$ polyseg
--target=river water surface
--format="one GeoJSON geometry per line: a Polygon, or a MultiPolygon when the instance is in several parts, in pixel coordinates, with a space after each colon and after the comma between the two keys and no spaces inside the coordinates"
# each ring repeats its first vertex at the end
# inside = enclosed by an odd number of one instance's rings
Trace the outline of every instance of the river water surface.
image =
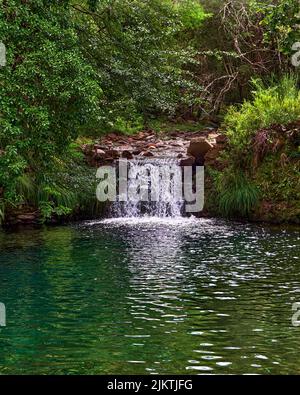
{"type": "Polygon", "coordinates": [[[299,228],[283,228],[234,223],[204,219],[129,219],[124,218],[67,226],[0,234],[0,302],[5,303],[7,311],[7,326],[0,329],[0,374],[234,374],[300,374],[300,328],[292,325],[292,304],[300,301],[300,243],[299,228]]]}

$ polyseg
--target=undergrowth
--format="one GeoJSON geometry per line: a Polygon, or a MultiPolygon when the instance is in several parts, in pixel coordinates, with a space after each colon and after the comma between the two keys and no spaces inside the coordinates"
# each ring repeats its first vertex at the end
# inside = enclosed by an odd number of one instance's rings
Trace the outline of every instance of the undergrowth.
{"type": "Polygon", "coordinates": [[[239,107],[231,107],[225,117],[223,126],[229,138],[230,144],[237,149],[241,150],[251,143],[251,139],[257,130],[276,124],[286,124],[300,119],[300,92],[297,86],[297,78],[294,76],[286,76],[276,83],[272,82],[270,86],[266,86],[261,80],[252,80],[254,88],[252,101],[246,101],[239,107]]]}
{"type": "Polygon", "coordinates": [[[84,162],[83,155],[78,149],[78,145],[74,143],[70,146],[64,159],[58,158],[52,158],[52,170],[41,174],[28,172],[17,178],[16,183],[17,201],[2,200],[0,207],[0,215],[2,222],[5,217],[5,209],[20,206],[26,206],[33,207],[39,210],[41,223],[55,217],[58,218],[79,214],[95,215],[103,209],[95,197],[96,186],[95,169],[88,167],[84,162]]]}
{"type": "Polygon", "coordinates": [[[268,206],[289,207],[290,211],[298,215],[297,207],[300,208],[300,184],[299,180],[300,164],[299,160],[300,126],[300,92],[297,86],[297,78],[292,76],[285,76],[278,83],[267,86],[257,80],[253,82],[255,87],[252,101],[246,101],[239,107],[230,108],[223,125],[229,140],[228,148],[222,159],[225,169],[212,172],[213,188],[217,193],[217,202],[218,212],[225,216],[234,216],[251,217],[261,202],[268,202],[268,206]]]}
{"type": "Polygon", "coordinates": [[[218,193],[218,209],[224,216],[229,217],[233,215],[248,217],[259,202],[259,191],[255,184],[242,172],[230,168],[222,173],[218,173],[215,177],[216,188],[218,193]]]}

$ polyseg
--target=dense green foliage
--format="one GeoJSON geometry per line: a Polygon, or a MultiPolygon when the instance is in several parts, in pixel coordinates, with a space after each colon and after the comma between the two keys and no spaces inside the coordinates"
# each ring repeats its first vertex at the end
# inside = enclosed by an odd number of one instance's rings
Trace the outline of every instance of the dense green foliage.
{"type": "Polygon", "coordinates": [[[199,89],[190,77],[185,66],[194,61],[194,50],[189,46],[185,36],[185,31],[198,28],[206,16],[199,2],[192,0],[182,0],[175,3],[170,0],[108,0],[99,2],[97,12],[86,14],[84,4],[75,8],[79,11],[80,30],[79,34],[84,51],[87,58],[98,72],[104,94],[100,107],[100,127],[128,132],[137,130],[142,128],[145,118],[151,114],[174,112],[180,103],[188,103],[191,93],[199,89]]]}
{"type": "MultiPolygon", "coordinates": [[[[298,88],[296,79],[292,77],[285,77],[275,85],[264,86],[261,82],[255,80],[255,88],[252,100],[244,102],[239,108],[235,107],[228,112],[223,125],[229,139],[229,147],[223,159],[226,164],[226,169],[221,172],[212,173],[215,189],[218,193],[218,203],[220,212],[227,216],[237,215],[244,216],[251,216],[258,207],[258,201],[265,203],[269,210],[273,210],[266,219],[278,217],[278,220],[300,219],[300,182],[299,178],[300,168],[299,156],[300,152],[300,133],[299,129],[300,111],[300,92],[298,88]]],[[[260,214],[264,217],[269,214],[265,212],[260,214]]]]}
{"type": "Polygon", "coordinates": [[[252,101],[245,101],[240,107],[234,107],[230,108],[225,118],[224,126],[230,139],[231,144],[236,147],[241,149],[251,143],[251,139],[258,129],[268,127],[274,124],[287,124],[293,121],[300,119],[300,92],[297,86],[297,82],[295,78],[286,76],[278,83],[274,83],[265,85],[259,80],[253,80],[254,89],[252,101]]]}
{"type": "Polygon", "coordinates": [[[296,0],[286,0],[282,1],[277,1],[275,5],[268,1],[254,1],[251,5],[254,12],[258,13],[262,16],[261,21],[261,25],[264,29],[263,36],[263,42],[271,46],[280,53],[291,55],[293,44],[300,40],[300,32],[298,27],[300,22],[300,3],[296,0]]]}
{"type": "Polygon", "coordinates": [[[226,105],[237,102],[241,102],[246,98],[251,98],[250,81],[253,77],[267,79],[272,75],[278,78],[287,73],[299,71],[291,64],[291,57],[294,52],[293,45],[300,40],[299,20],[300,10],[300,4],[298,0],[237,0],[226,2],[215,0],[203,0],[202,2],[207,10],[211,12],[213,16],[205,21],[203,28],[193,32],[195,47],[199,52],[199,58],[200,67],[195,67],[195,72],[199,77],[203,86],[200,103],[197,114],[203,115],[207,113],[214,118],[226,111],[226,105]]]}
{"type": "Polygon", "coordinates": [[[7,65],[1,69],[0,98],[0,184],[4,189],[4,200],[12,205],[22,202],[22,197],[18,192],[20,180],[28,179],[28,173],[34,178],[34,182],[48,187],[43,189],[39,199],[41,205],[48,204],[49,196],[55,196],[60,194],[59,190],[49,178],[56,164],[55,157],[63,155],[71,141],[76,138],[80,130],[84,129],[97,120],[98,103],[101,97],[101,91],[94,70],[85,60],[79,48],[79,42],[70,10],[66,1],[39,1],[3,1],[0,11],[0,36],[7,47],[7,65]]]}
{"type": "Polygon", "coordinates": [[[97,203],[95,196],[96,181],[94,168],[90,168],[83,164],[83,159],[76,149],[71,147],[66,158],[68,158],[63,160],[56,158],[53,164],[52,170],[49,169],[42,178],[38,177],[33,173],[20,176],[17,180],[16,188],[19,199],[28,206],[40,207],[40,217],[42,221],[49,220],[53,217],[65,217],[72,213],[75,214],[81,211],[87,214],[96,214],[103,209],[97,203]]]}

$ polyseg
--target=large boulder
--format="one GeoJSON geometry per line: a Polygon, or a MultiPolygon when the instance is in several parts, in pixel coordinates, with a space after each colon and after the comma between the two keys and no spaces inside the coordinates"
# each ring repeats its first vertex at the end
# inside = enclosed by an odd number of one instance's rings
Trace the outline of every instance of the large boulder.
{"type": "Polygon", "coordinates": [[[188,155],[192,156],[198,160],[204,161],[204,158],[207,153],[213,148],[213,145],[204,137],[196,137],[198,138],[193,138],[190,143],[190,145],[188,149],[188,155]]]}

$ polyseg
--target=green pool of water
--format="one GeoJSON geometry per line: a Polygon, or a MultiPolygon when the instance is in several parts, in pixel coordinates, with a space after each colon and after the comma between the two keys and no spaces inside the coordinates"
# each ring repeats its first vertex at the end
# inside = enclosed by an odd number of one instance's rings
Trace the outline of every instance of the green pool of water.
{"type": "Polygon", "coordinates": [[[5,303],[7,311],[7,326],[0,328],[0,374],[199,374],[203,373],[224,374],[240,373],[279,374],[299,374],[300,327],[292,326],[292,304],[300,301],[300,243],[299,228],[276,228],[209,220],[178,220],[165,221],[120,220],[44,229],[0,233],[0,302],[5,303]]]}

